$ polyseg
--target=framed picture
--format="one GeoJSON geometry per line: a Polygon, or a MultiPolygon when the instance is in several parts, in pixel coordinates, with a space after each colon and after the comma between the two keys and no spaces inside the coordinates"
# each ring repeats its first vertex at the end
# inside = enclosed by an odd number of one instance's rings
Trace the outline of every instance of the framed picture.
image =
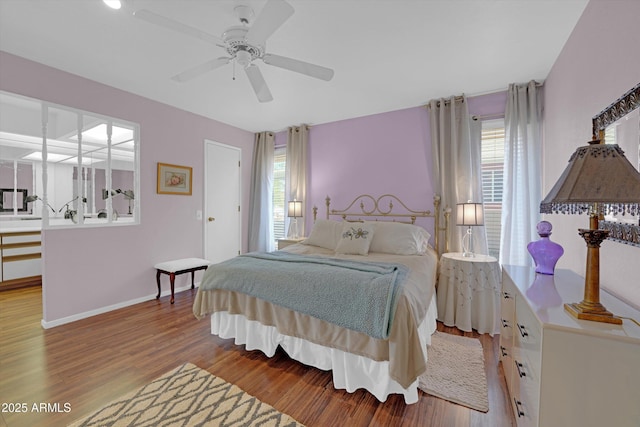
{"type": "Polygon", "coordinates": [[[158,163],[157,170],[157,194],[192,195],[192,167],[161,163],[158,163]]]}

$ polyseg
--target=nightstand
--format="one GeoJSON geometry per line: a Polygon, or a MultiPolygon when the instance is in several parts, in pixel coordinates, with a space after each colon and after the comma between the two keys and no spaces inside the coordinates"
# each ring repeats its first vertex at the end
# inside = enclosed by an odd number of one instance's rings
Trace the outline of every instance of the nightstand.
{"type": "Polygon", "coordinates": [[[306,238],[299,238],[295,239],[291,238],[286,238],[284,239],[278,239],[277,242],[277,249],[280,250],[290,245],[302,242],[306,238]]]}
{"type": "Polygon", "coordinates": [[[472,257],[464,257],[462,253],[444,253],[440,260],[437,298],[438,320],[443,322],[447,326],[456,327],[463,331],[469,332],[474,329],[481,333],[487,333],[492,336],[500,331],[499,319],[500,315],[501,270],[496,257],[476,254],[472,257]]]}

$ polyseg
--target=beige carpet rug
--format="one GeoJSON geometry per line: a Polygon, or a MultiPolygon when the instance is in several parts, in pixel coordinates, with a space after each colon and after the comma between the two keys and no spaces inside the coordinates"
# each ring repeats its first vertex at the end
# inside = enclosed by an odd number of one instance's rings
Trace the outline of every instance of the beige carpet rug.
{"type": "Polygon", "coordinates": [[[419,388],[427,393],[482,412],[487,412],[489,408],[487,382],[484,366],[484,359],[482,345],[478,339],[437,332],[432,337],[432,344],[427,351],[428,358],[427,365],[427,371],[419,379],[419,388]]]}
{"type": "Polygon", "coordinates": [[[118,399],[85,418],[74,423],[71,426],[196,426],[303,426],[289,416],[281,413],[272,407],[249,395],[235,385],[230,384],[191,364],[187,363],[179,367],[137,390],[118,399]]]}

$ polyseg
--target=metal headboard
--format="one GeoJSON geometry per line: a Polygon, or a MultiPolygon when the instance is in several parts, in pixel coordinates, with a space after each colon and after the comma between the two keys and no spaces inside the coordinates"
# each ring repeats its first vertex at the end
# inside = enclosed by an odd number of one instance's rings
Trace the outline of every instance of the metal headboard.
{"type": "MultiPolygon", "coordinates": [[[[417,218],[422,217],[434,218],[434,247],[438,254],[449,252],[448,232],[450,212],[447,208],[443,213],[440,205],[441,201],[439,195],[435,195],[433,199],[433,204],[434,208],[433,212],[429,210],[420,211],[408,208],[397,196],[390,194],[385,194],[376,198],[368,194],[363,194],[358,196],[344,209],[332,209],[330,206],[331,200],[328,195],[325,200],[326,208],[326,219],[330,219],[333,216],[337,216],[346,221],[381,220],[386,220],[411,223],[414,224],[417,218]],[[442,253],[440,249],[440,233],[444,231],[444,247],[442,253]],[[395,206],[394,203],[398,204],[402,207],[400,212],[394,211],[395,206]],[[440,225],[443,218],[444,225],[440,225]]],[[[313,215],[314,223],[317,218],[318,207],[313,206],[313,215]]]]}

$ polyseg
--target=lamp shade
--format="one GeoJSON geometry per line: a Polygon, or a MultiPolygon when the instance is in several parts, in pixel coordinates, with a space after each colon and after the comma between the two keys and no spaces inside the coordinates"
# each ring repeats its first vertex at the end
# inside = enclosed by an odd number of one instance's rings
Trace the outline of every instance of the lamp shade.
{"type": "Polygon", "coordinates": [[[457,225],[464,226],[474,226],[483,225],[484,221],[483,214],[483,207],[481,203],[468,202],[466,203],[461,203],[457,204],[457,212],[456,219],[457,225]]]}
{"type": "Polygon", "coordinates": [[[599,140],[593,140],[586,146],[579,147],[570,158],[566,168],[552,189],[541,203],[540,208],[540,213],[568,213],[573,214],[597,212],[612,214],[625,213],[633,215],[640,213],[640,174],[626,158],[622,149],[616,144],[599,144],[599,140]]]}
{"type": "Polygon", "coordinates": [[[302,201],[299,201],[295,200],[293,201],[289,201],[288,204],[288,217],[293,218],[294,218],[302,217],[302,201]]]}

